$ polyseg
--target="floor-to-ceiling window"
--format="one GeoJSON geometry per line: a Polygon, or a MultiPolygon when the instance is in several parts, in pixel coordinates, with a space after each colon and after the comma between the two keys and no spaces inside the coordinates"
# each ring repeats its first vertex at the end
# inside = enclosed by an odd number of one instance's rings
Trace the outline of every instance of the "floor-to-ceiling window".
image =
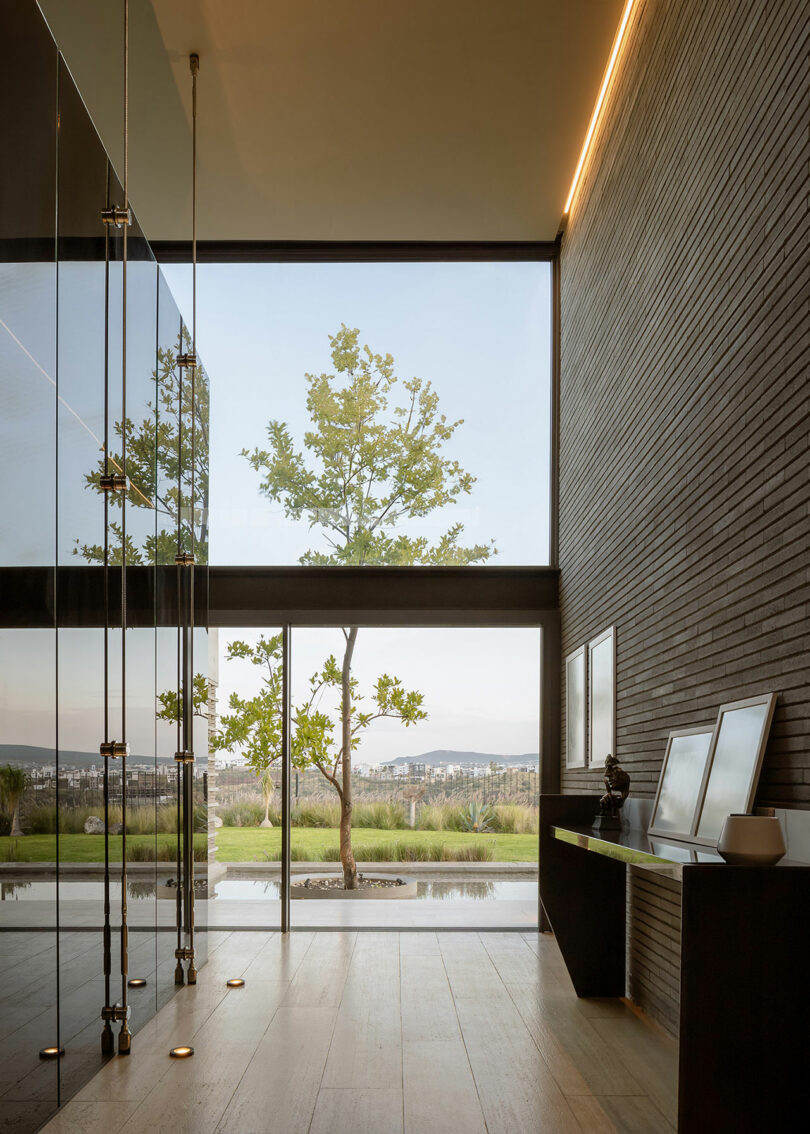
{"type": "MultiPolygon", "coordinates": [[[[211,393],[211,563],[215,565],[291,565],[328,570],[312,584],[329,593],[328,568],[396,566],[408,568],[546,565],[549,561],[551,308],[551,270],[546,261],[204,264],[198,274],[202,348],[225,382],[211,393]]],[[[463,630],[464,581],[458,586],[452,628],[420,627],[418,608],[398,628],[297,626],[295,612],[279,612],[292,623],[291,848],[294,880],[323,860],[337,877],[351,794],[351,842],[360,866],[418,858],[420,917],[427,923],[536,924],[536,809],[539,790],[540,633],[537,626],[487,628],[478,616],[463,630]],[[344,766],[342,720],[349,705],[351,768],[344,766]],[[345,670],[350,694],[340,689],[345,670]]],[[[241,916],[256,924],[275,924],[275,908],[249,903],[275,900],[281,853],[281,628],[220,629],[218,693],[212,731],[217,763],[216,898],[247,902],[241,916]]],[[[294,902],[292,924],[352,923],[361,918],[359,900],[349,901],[343,914],[328,914],[329,902],[294,902]]],[[[181,263],[165,268],[178,296],[187,293],[191,269],[181,263]]],[[[236,905],[215,906],[219,924],[238,924],[236,905]]],[[[362,913],[368,925],[393,920],[395,903],[385,903],[389,914],[362,913]]],[[[415,914],[396,913],[404,925],[415,914]]]]}

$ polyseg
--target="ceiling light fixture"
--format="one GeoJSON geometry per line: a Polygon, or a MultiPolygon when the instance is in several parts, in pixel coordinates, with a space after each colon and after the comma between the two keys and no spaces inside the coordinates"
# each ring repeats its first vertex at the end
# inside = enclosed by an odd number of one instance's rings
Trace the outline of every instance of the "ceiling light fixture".
{"type": "Polygon", "coordinates": [[[568,214],[571,206],[605,98],[634,5],[636,0],[627,0],[624,11],[592,116],[590,122],[564,210],[564,215],[568,214]]]}
{"type": "Polygon", "coordinates": [[[244,987],[245,983],[244,979],[240,978],[230,978],[226,983],[228,988],[239,988],[244,987]]]}
{"type": "Polygon", "coordinates": [[[170,1050],[170,1057],[179,1059],[191,1057],[194,1053],[194,1049],[190,1046],[178,1046],[170,1050]]]}
{"type": "Polygon", "coordinates": [[[132,978],[128,980],[128,987],[133,988],[139,988],[143,987],[147,985],[147,980],[143,978],[132,978]]]}
{"type": "Polygon", "coordinates": [[[54,1046],[44,1048],[39,1051],[39,1057],[45,1060],[54,1059],[62,1057],[65,1053],[63,1048],[54,1046]]]}

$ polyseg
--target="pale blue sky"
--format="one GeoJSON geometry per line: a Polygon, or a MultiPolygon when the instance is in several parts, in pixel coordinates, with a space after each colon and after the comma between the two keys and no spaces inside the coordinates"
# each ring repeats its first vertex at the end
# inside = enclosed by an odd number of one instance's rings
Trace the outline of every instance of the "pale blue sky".
{"type": "MultiPolygon", "coordinates": [[[[540,630],[527,628],[485,628],[467,629],[365,628],[358,631],[353,670],[367,701],[375,680],[382,672],[399,677],[407,689],[422,691],[428,720],[406,728],[392,719],[375,721],[364,735],[355,762],[373,764],[438,749],[476,751],[510,755],[538,753],[540,678],[540,630]]],[[[330,652],[339,658],[344,639],[339,629],[293,628],[291,693],[294,704],[302,703],[308,696],[310,675],[319,669],[330,652]]],[[[260,689],[260,670],[246,661],[222,661],[225,644],[235,638],[254,641],[256,630],[220,630],[220,712],[225,711],[230,692],[236,690],[243,696],[251,696],[260,689]]],[[[338,720],[335,696],[324,698],[321,708],[338,720]]],[[[267,634],[278,633],[280,628],[270,628],[267,634]]]]}

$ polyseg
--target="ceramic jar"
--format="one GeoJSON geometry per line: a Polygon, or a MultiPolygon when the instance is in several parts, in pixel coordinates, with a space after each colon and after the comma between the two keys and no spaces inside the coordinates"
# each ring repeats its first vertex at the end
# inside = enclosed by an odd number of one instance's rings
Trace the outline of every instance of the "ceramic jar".
{"type": "Polygon", "coordinates": [[[734,865],[772,865],[778,862],[787,851],[779,818],[775,816],[740,814],[729,814],[725,820],[717,846],[718,852],[727,863],[734,865]]]}

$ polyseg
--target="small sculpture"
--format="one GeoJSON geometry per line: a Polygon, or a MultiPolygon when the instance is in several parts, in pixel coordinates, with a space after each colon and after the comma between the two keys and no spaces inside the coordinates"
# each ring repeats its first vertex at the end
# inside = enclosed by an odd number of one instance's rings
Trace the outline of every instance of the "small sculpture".
{"type": "Polygon", "coordinates": [[[621,829],[620,811],[629,794],[630,782],[630,777],[621,767],[617,758],[609,753],[605,759],[604,782],[606,791],[599,801],[599,813],[594,826],[600,829],[621,829]]]}

